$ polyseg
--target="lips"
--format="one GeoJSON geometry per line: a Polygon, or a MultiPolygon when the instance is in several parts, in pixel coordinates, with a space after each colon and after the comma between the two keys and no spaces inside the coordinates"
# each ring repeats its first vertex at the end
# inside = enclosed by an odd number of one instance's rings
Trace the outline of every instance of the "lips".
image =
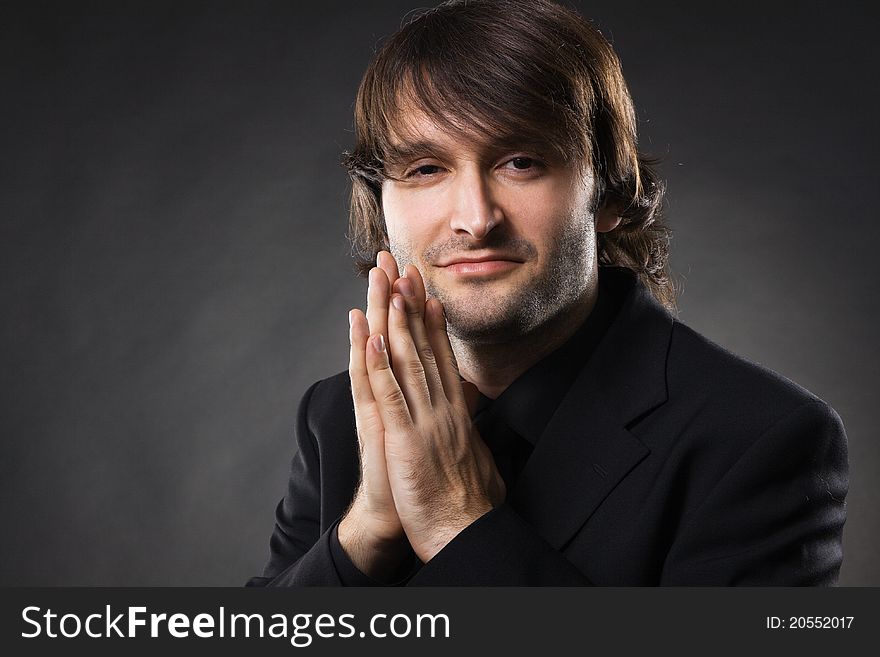
{"type": "Polygon", "coordinates": [[[497,253],[486,253],[482,254],[450,256],[437,263],[438,267],[447,267],[457,265],[465,265],[479,263],[501,262],[520,263],[524,262],[521,258],[507,254],[497,253]]]}
{"type": "Polygon", "coordinates": [[[437,264],[443,270],[454,275],[470,277],[489,277],[501,275],[515,268],[524,262],[518,257],[500,253],[483,253],[475,254],[451,256],[437,264]]]}

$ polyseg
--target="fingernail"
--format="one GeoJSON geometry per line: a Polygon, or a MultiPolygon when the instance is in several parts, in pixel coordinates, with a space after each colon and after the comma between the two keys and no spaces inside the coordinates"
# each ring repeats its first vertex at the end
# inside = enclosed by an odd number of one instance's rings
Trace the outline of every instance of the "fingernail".
{"type": "Polygon", "coordinates": [[[376,266],[380,266],[380,261],[381,251],[378,251],[376,255],[376,266]]]}
{"type": "Polygon", "coordinates": [[[385,351],[385,344],[384,337],[381,333],[372,338],[373,346],[376,351],[381,353],[385,351]]]}
{"type": "Polygon", "coordinates": [[[391,300],[393,305],[396,309],[401,311],[405,311],[405,303],[402,297],[398,295],[394,295],[391,300]]]}
{"type": "Polygon", "coordinates": [[[350,328],[352,327],[353,323],[353,310],[350,310],[348,314],[348,319],[350,328]]]}
{"type": "Polygon", "coordinates": [[[406,297],[410,297],[414,296],[413,286],[409,279],[404,277],[399,279],[399,284],[398,282],[400,292],[406,297]]]}

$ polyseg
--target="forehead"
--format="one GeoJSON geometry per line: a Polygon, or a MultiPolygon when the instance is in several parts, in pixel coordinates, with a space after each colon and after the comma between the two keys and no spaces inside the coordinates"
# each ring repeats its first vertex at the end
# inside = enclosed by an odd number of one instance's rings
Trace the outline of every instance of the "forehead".
{"type": "Polygon", "coordinates": [[[422,108],[409,104],[401,107],[395,114],[393,121],[389,125],[386,161],[397,162],[422,156],[431,151],[441,154],[462,153],[469,155],[493,155],[512,149],[523,149],[536,151],[548,158],[552,158],[552,148],[548,141],[511,130],[507,131],[490,130],[465,117],[451,117],[447,115],[436,119],[431,116],[422,108]]]}
{"type": "Polygon", "coordinates": [[[390,145],[403,148],[413,145],[429,143],[449,148],[459,145],[469,144],[476,147],[486,146],[494,139],[474,124],[467,126],[466,119],[446,116],[433,118],[422,108],[411,103],[402,103],[388,124],[388,141],[390,145]]]}

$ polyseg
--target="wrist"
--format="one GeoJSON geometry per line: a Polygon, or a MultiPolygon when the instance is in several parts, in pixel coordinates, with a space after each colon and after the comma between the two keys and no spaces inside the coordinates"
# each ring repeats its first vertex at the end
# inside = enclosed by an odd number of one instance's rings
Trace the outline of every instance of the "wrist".
{"type": "Polygon", "coordinates": [[[412,553],[405,536],[398,538],[381,538],[362,526],[355,517],[348,513],[337,526],[337,538],[340,546],[354,566],[364,574],[379,582],[388,583],[401,579],[410,564],[408,558],[412,553]]]}
{"type": "Polygon", "coordinates": [[[444,548],[464,530],[495,507],[487,500],[482,500],[473,504],[454,517],[436,521],[433,525],[434,529],[426,541],[420,545],[412,544],[417,556],[426,563],[444,548]]]}

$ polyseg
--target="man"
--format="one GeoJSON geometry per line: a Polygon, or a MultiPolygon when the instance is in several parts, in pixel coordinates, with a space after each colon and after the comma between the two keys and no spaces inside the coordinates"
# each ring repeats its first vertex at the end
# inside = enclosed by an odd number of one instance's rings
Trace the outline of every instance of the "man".
{"type": "Polygon", "coordinates": [[[408,23],[383,46],[364,75],[356,106],[357,145],[346,161],[353,178],[351,237],[370,277],[366,312],[350,311],[350,370],[311,386],[300,406],[289,491],[278,507],[269,563],[251,585],[828,585],[836,582],[842,558],[841,541],[847,486],[846,439],[837,414],[809,392],[714,345],[672,318],[673,294],[666,267],[668,232],[661,222],[662,187],[637,149],[634,110],[615,54],[599,33],[575,13],[546,1],[489,0],[446,3],[408,23]]]}

